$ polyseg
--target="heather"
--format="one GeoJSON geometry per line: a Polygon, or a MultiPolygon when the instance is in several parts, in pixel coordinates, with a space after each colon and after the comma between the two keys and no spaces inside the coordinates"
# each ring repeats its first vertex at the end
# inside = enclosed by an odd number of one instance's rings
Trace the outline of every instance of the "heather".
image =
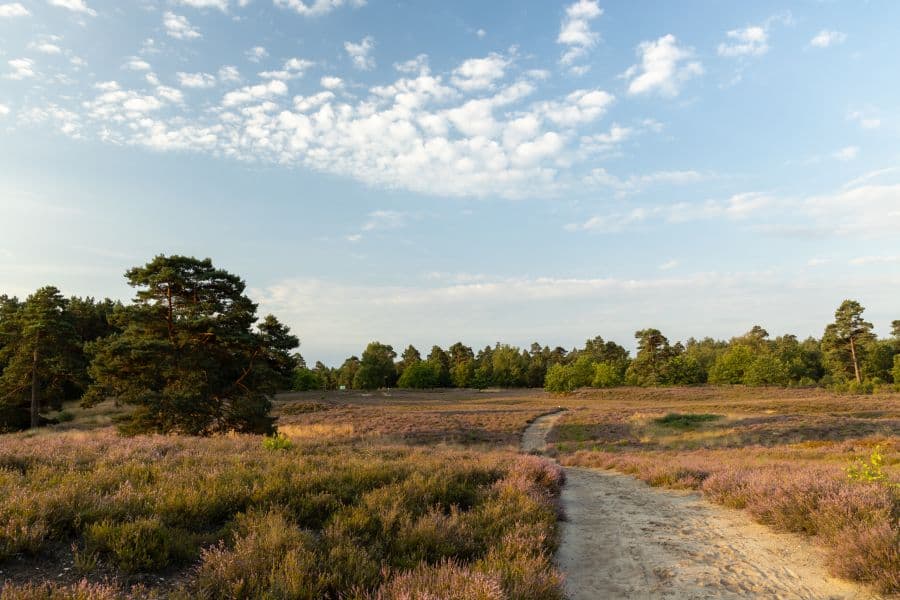
{"type": "Polygon", "coordinates": [[[803,534],[825,549],[832,574],[872,585],[884,593],[900,592],[900,399],[897,395],[848,398],[819,391],[769,389],[763,392],[739,388],[670,389],[582,392],[569,399],[573,405],[551,433],[552,446],[563,464],[612,469],[635,476],[653,486],[698,490],[710,501],[747,512],[755,520],[776,530],[803,534]]]}
{"type": "Polygon", "coordinates": [[[321,435],[315,441],[298,435],[288,444],[266,444],[260,435],[234,435],[197,438],[182,436],[146,436],[123,438],[107,427],[101,430],[9,435],[0,439],[0,570],[11,579],[0,598],[107,598],[129,593],[134,597],[273,598],[403,597],[414,581],[428,581],[438,598],[446,586],[489,590],[492,598],[559,598],[559,576],[552,565],[561,471],[544,460],[503,451],[444,446],[429,448],[321,435]],[[39,567],[53,564],[52,585],[41,581],[39,567]]]}

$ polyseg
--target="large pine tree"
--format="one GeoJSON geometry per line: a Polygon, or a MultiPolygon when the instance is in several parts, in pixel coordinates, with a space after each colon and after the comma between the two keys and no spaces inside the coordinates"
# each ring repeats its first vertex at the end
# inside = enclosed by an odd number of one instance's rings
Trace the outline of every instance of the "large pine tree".
{"type": "Polygon", "coordinates": [[[144,266],[131,269],[125,274],[130,285],[138,289],[134,304],[117,309],[111,319],[122,331],[88,345],[93,360],[89,371],[94,381],[84,399],[89,405],[110,397],[134,407],[119,425],[124,433],[171,432],[202,435],[228,431],[266,433],[273,431],[270,398],[289,371],[290,349],[297,347],[297,339],[273,317],[266,319],[259,330],[255,329],[257,306],[244,294],[245,284],[238,276],[214,267],[209,259],[160,255],[144,266]]]}

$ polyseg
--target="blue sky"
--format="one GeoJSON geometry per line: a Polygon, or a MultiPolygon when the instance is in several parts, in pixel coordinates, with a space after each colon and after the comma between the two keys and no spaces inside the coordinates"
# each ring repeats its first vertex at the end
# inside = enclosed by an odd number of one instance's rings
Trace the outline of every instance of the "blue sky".
{"type": "Polygon", "coordinates": [[[70,294],[130,298],[121,273],[161,252],[205,256],[245,278],[262,310],[276,312],[299,334],[306,359],[336,363],[374,338],[397,346],[542,342],[570,346],[598,333],[631,347],[633,330],[655,325],[673,340],[705,335],[727,338],[760,323],[774,333],[819,334],[843,298],[859,298],[882,335],[900,314],[900,85],[897,81],[900,5],[894,2],[603,2],[303,0],[0,0],[0,288],[20,296],[51,282],[70,294]]]}

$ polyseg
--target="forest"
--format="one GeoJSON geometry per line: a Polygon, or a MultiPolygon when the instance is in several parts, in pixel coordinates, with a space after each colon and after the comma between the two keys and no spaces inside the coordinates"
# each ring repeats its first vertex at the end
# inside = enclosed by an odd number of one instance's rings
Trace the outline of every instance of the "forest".
{"type": "Polygon", "coordinates": [[[620,344],[595,336],[573,350],[534,343],[527,349],[500,343],[476,351],[459,341],[446,349],[434,345],[426,356],[410,344],[399,356],[392,346],[375,341],[335,369],[318,362],[311,368],[296,350],[300,340],[272,314],[258,319],[257,305],[245,295],[245,283],[237,276],[214,267],[210,259],[159,255],[145,265],[130,269],[124,276],[137,291],[132,303],[64,296],[55,286],[43,287],[24,299],[0,295],[0,431],[20,430],[66,418],[63,403],[78,400],[86,408],[110,398],[134,409],[122,415],[119,427],[124,433],[171,432],[205,435],[226,431],[271,433],[271,399],[277,391],[400,388],[543,388],[552,392],[568,392],[582,387],[720,385],[823,387],[849,393],[868,393],[900,383],[900,319],[892,322],[892,337],[880,340],[864,317],[864,307],[854,299],[842,302],[820,338],[801,339],[788,334],[773,338],[759,325],[728,341],[705,338],[672,343],[658,328],[637,330],[635,357],[620,344]]]}

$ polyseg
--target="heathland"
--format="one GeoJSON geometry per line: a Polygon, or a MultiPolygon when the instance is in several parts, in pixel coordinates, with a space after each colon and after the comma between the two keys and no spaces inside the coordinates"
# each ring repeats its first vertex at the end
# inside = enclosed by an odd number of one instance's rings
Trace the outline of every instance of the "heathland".
{"type": "Polygon", "coordinates": [[[562,471],[546,459],[516,453],[523,431],[537,416],[565,408],[549,432],[547,452],[564,464],[617,469],[655,485],[696,489],[709,501],[740,510],[772,529],[797,532],[827,555],[830,572],[887,593],[900,591],[900,394],[852,396],[817,390],[736,387],[622,388],[551,395],[538,390],[482,391],[473,390],[309,392],[279,395],[273,406],[280,437],[233,433],[204,437],[180,435],[120,436],[111,420],[131,408],[102,403],[90,409],[67,407],[73,418],[61,424],[0,436],[0,579],[7,580],[1,598],[153,598],[218,597],[301,598],[409,598],[428,591],[438,598],[561,598],[563,575],[554,564],[562,471]]]}

